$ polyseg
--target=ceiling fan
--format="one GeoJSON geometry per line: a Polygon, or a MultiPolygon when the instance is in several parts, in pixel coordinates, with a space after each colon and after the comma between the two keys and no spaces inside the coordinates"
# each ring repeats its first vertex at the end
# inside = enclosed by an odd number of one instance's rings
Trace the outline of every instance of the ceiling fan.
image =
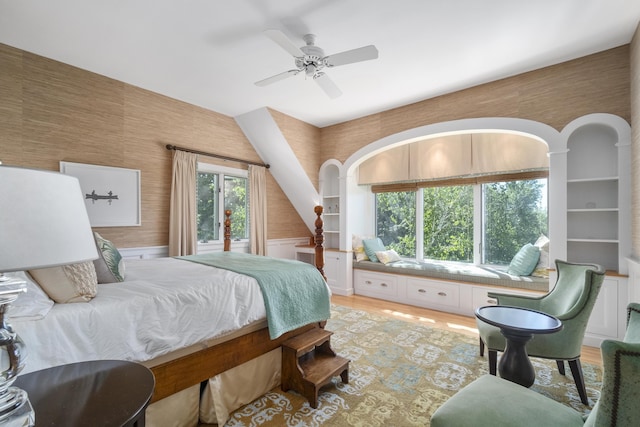
{"type": "Polygon", "coordinates": [[[322,70],[324,69],[378,58],[378,52],[374,44],[326,56],[322,48],[315,45],[315,35],[307,34],[302,37],[306,45],[299,48],[280,30],[266,30],[264,34],[293,56],[295,60],[296,69],[289,70],[254,83],[258,86],[265,86],[298,74],[302,72],[308,77],[312,77],[330,98],[337,98],[343,93],[322,70]]]}

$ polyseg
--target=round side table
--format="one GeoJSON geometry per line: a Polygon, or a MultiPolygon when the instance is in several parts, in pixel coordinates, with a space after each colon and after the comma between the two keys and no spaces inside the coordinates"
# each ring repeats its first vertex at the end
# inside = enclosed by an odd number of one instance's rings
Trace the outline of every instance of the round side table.
{"type": "Polygon", "coordinates": [[[14,385],[26,391],[34,409],[36,426],[62,426],[67,427],[84,426],[97,426],[112,427],[128,426],[143,427],[145,422],[145,411],[152,397],[155,385],[155,378],[149,369],[138,363],[112,360],[101,360],[75,363],[45,369],[18,376],[14,385]]]}
{"type": "Polygon", "coordinates": [[[529,388],[535,382],[535,371],[526,351],[526,343],[532,339],[534,334],[544,334],[553,333],[561,330],[563,326],[561,321],[555,317],[542,312],[519,307],[503,306],[484,306],[476,309],[475,314],[477,318],[491,325],[498,327],[506,340],[506,347],[498,365],[498,371],[501,377],[529,388]]]}

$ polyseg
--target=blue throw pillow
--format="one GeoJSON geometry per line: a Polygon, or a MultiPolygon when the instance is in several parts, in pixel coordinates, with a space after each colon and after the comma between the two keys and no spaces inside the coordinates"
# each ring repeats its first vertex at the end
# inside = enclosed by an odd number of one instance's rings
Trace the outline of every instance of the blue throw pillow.
{"type": "Polygon", "coordinates": [[[540,255],[540,250],[537,246],[527,243],[518,252],[512,259],[507,271],[508,274],[519,276],[529,276],[534,270],[538,262],[540,255]]]}
{"type": "Polygon", "coordinates": [[[385,251],[386,249],[383,243],[379,237],[374,239],[367,239],[363,240],[363,244],[365,252],[369,258],[373,262],[379,262],[375,252],[385,251]]]}

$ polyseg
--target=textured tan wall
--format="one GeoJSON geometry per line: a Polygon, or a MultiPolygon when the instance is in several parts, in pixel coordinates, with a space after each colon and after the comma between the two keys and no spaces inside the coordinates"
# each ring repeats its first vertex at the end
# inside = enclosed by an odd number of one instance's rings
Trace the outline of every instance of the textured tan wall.
{"type": "Polygon", "coordinates": [[[301,165],[309,177],[316,190],[318,190],[319,170],[321,165],[320,140],[320,129],[314,126],[291,117],[270,108],[269,111],[289,144],[301,165]]]}
{"type": "Polygon", "coordinates": [[[383,137],[420,126],[453,120],[484,117],[510,117],[528,119],[545,123],[559,130],[575,118],[594,112],[615,114],[630,121],[629,75],[629,44],[620,47],[571,61],[449,94],[321,129],[321,151],[322,161],[333,157],[343,162],[357,150],[383,137]]]}
{"type": "MultiPolygon", "coordinates": [[[[97,230],[120,247],[167,245],[172,153],[164,148],[167,143],[253,161],[261,160],[232,118],[26,52],[0,44],[0,160],[3,164],[59,170],[59,160],[136,169],[141,169],[142,226],[103,228],[97,230]]],[[[311,234],[276,182],[270,177],[267,186],[269,200],[268,221],[270,239],[307,236],[311,234]]],[[[226,162],[230,166],[243,166],[226,162]]]]}
{"type": "Polygon", "coordinates": [[[631,111],[632,165],[632,178],[631,182],[632,198],[632,254],[637,257],[640,253],[640,23],[631,42],[630,65],[630,107],[631,111]]]}

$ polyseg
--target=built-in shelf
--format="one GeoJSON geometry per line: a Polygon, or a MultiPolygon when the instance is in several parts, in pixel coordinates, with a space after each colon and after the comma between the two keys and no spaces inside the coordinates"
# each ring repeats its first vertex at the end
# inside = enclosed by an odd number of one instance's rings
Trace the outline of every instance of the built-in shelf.
{"type": "Polygon", "coordinates": [[[567,181],[568,183],[595,182],[613,181],[617,181],[619,179],[617,175],[612,177],[596,177],[588,178],[572,179],[568,179],[567,181]]]}
{"type": "Polygon", "coordinates": [[[567,260],[575,262],[589,262],[603,265],[606,269],[619,271],[621,266],[620,250],[626,244],[620,240],[626,238],[624,224],[625,214],[621,209],[626,206],[624,200],[628,192],[628,185],[619,177],[627,171],[621,164],[618,150],[620,146],[618,138],[620,134],[614,127],[604,123],[587,123],[576,127],[567,138],[567,177],[566,224],[567,260]]]}
{"type": "Polygon", "coordinates": [[[578,238],[568,238],[567,241],[570,242],[576,242],[597,243],[612,243],[616,244],[620,241],[616,240],[608,239],[598,239],[578,238]]]}
{"type": "Polygon", "coordinates": [[[619,210],[620,209],[614,208],[605,208],[597,209],[599,208],[594,208],[588,209],[590,208],[586,208],[582,209],[567,209],[567,212],[577,212],[575,213],[584,212],[618,212],[619,210]]]}

